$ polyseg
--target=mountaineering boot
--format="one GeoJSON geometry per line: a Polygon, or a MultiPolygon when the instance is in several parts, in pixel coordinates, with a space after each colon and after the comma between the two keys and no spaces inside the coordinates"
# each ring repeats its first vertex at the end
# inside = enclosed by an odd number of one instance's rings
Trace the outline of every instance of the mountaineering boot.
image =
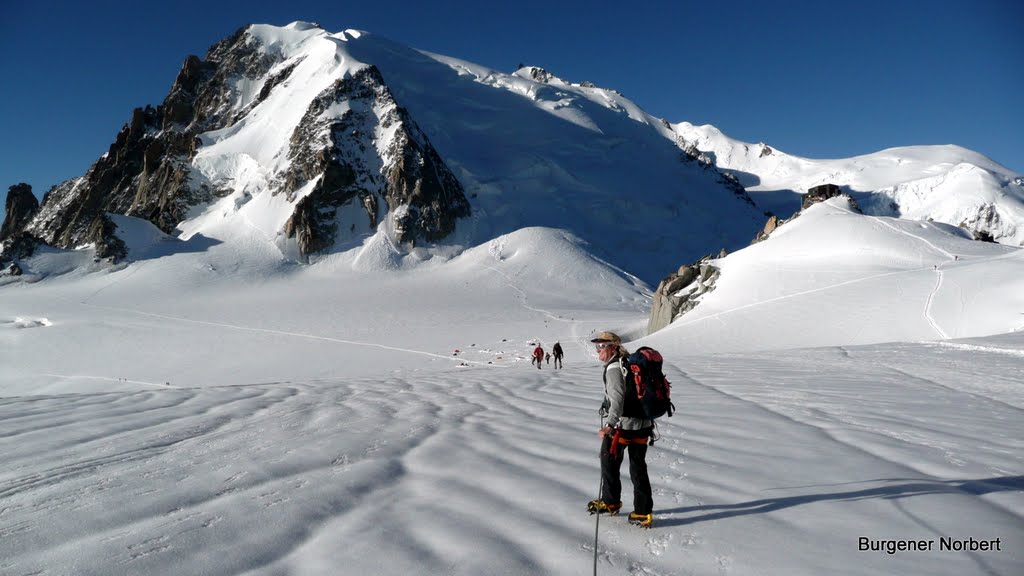
{"type": "Polygon", "coordinates": [[[629,523],[638,526],[645,528],[650,528],[653,524],[653,514],[639,514],[635,512],[631,512],[628,517],[629,523]]]}
{"type": "Polygon", "coordinates": [[[614,504],[607,504],[602,500],[593,500],[588,503],[587,509],[591,514],[600,513],[605,513],[609,515],[617,515],[622,507],[622,501],[614,504]]]}

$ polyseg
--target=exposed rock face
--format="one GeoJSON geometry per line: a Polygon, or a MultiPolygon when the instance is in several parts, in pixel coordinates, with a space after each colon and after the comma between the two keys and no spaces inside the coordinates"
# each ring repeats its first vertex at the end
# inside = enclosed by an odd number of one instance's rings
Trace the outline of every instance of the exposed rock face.
{"type": "MultiPolygon", "coordinates": [[[[149,220],[165,233],[172,233],[192,208],[231,193],[225,180],[210,181],[192,164],[202,145],[200,135],[238,126],[279,87],[286,84],[305,56],[289,59],[280,50],[260,42],[244,28],[211,47],[205,59],[188,56],[162,105],[135,109],[106,154],[94,163],[83,177],[64,182],[49,192],[38,209],[18,208],[18,216],[0,238],[12,237],[23,232],[51,245],[67,249],[95,243],[98,257],[123,258],[123,248],[106,213],[124,214],[149,220]]],[[[292,165],[283,173],[270,174],[266,187],[274,194],[282,193],[295,207],[283,233],[297,239],[302,254],[328,249],[337,239],[336,209],[351,204],[366,213],[367,228],[372,229],[389,213],[397,242],[435,241],[453,232],[456,220],[471,213],[463,189],[419,127],[395,101],[378,70],[370,65],[347,78],[339,79],[315,99],[292,134],[287,154],[292,165]],[[339,119],[338,107],[348,107],[339,119]]]]}
{"type": "MultiPolygon", "coordinates": [[[[531,66],[520,64],[516,70],[516,74],[542,84],[553,84],[557,85],[561,84],[589,88],[596,88],[599,87],[590,81],[574,82],[568,82],[545,69],[541,67],[531,66]]],[[[620,94],[617,90],[604,89],[610,92],[620,94]]]]}
{"type": "Polygon", "coordinates": [[[40,240],[28,233],[24,232],[17,232],[4,240],[0,247],[0,265],[20,259],[27,258],[33,255],[37,246],[40,244],[40,240]]]}
{"type": "Polygon", "coordinates": [[[380,199],[394,218],[395,239],[400,242],[435,241],[453,232],[457,218],[470,215],[470,206],[461,185],[405,109],[397,104],[376,66],[367,66],[348,78],[337,81],[315,99],[291,138],[291,168],[285,176],[284,192],[292,196],[313,178],[319,178],[312,190],[299,201],[285,228],[288,237],[296,237],[302,254],[317,252],[333,244],[337,230],[335,210],[346,205],[359,205],[366,213],[368,228],[375,228],[382,217],[380,199]],[[324,116],[324,110],[343,102],[347,103],[347,109],[339,118],[324,116]],[[379,133],[391,134],[388,140],[378,140],[373,136],[379,133]]]}
{"type": "Polygon", "coordinates": [[[107,258],[114,264],[127,256],[127,248],[123,241],[113,233],[117,227],[105,213],[96,217],[90,225],[87,240],[96,247],[95,258],[107,258]]]}
{"type": "MultiPolygon", "coordinates": [[[[846,194],[840,187],[834,184],[828,183],[810,188],[803,197],[801,206],[801,210],[805,209],[814,204],[835,197],[846,194]]],[[[853,208],[859,212],[861,212],[857,204],[853,199],[847,195],[853,208]]]]}
{"type": "Polygon", "coordinates": [[[989,231],[994,230],[1000,230],[1003,226],[999,213],[996,207],[990,204],[986,204],[978,208],[977,213],[959,223],[960,227],[972,232],[976,240],[993,243],[996,242],[995,236],[989,231]]]}
{"type": "Polygon", "coordinates": [[[169,94],[161,106],[136,108],[129,122],[122,128],[108,152],[89,168],[85,176],[62,183],[47,194],[36,218],[26,227],[27,231],[49,244],[67,249],[96,241],[100,251],[117,255],[116,240],[108,236],[115,228],[104,215],[108,212],[146,218],[167,234],[172,232],[191,206],[211,199],[215,193],[204,184],[192,185],[190,163],[198,148],[196,136],[200,133],[225,127],[238,118],[231,114],[231,105],[237,94],[234,79],[240,74],[256,75],[265,73],[274,62],[273,58],[255,49],[248,41],[243,29],[211,47],[205,62],[194,56],[187,57],[169,94]]]}
{"type": "Polygon", "coordinates": [[[23,274],[23,271],[19,265],[15,262],[9,262],[5,264],[0,261],[0,277],[7,276],[19,276],[23,274]]]}
{"type": "Polygon", "coordinates": [[[555,76],[543,68],[530,66],[532,67],[528,67],[529,73],[529,77],[534,80],[541,83],[549,83],[555,76]]]}
{"type": "Polygon", "coordinates": [[[21,274],[21,269],[17,264],[15,260],[31,256],[34,252],[39,240],[23,230],[38,210],[39,202],[32,192],[30,184],[20,183],[10,187],[6,201],[4,222],[0,228],[0,267],[5,275],[14,276],[21,274]]]}
{"type": "Polygon", "coordinates": [[[682,150],[681,161],[698,165],[706,171],[714,173],[716,180],[730,190],[742,201],[752,206],[756,206],[756,204],[734,175],[719,170],[712,159],[706,154],[700,151],[695,142],[690,142],[677,135],[675,144],[682,150]]]}
{"type": "Polygon", "coordinates": [[[673,321],[699,304],[701,296],[714,290],[715,283],[721,272],[711,264],[712,256],[706,256],[697,262],[683,266],[676,272],[663,279],[654,293],[651,316],[648,325],[648,335],[667,326],[673,321]]]}
{"type": "Polygon", "coordinates": [[[751,243],[752,244],[765,240],[777,227],[781,225],[784,221],[780,220],[775,214],[769,216],[768,220],[765,225],[764,229],[760,232],[758,234],[751,243]]]}
{"type": "Polygon", "coordinates": [[[3,223],[0,227],[0,243],[24,228],[39,208],[39,203],[33,193],[30,184],[20,183],[9,188],[5,206],[5,217],[3,223]]]}

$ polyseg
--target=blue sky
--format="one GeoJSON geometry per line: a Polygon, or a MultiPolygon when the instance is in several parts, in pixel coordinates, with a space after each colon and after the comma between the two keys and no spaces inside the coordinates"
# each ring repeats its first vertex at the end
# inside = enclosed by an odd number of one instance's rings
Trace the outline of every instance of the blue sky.
{"type": "Polygon", "coordinates": [[[0,197],[16,182],[28,182],[39,196],[59,182],[82,174],[109,146],[134,107],[161,103],[188,53],[204,56],[208,47],[248,23],[286,24],[294,20],[316,21],[331,32],[352,28],[374,32],[405,44],[511,72],[520,63],[541,66],[569,81],[589,81],[621,92],[649,112],[673,122],[711,123],[736,140],[767,143],[787,153],[812,158],[848,157],[903,145],[954,144],[973,149],[1016,171],[1024,172],[1024,41],[1018,25],[1024,20],[1024,2],[1013,0],[972,0],[825,2],[744,0],[740,1],[610,2],[521,1],[513,3],[427,2],[193,1],[146,3],[106,0],[88,2],[2,0],[4,17],[0,21],[0,126],[0,197]]]}

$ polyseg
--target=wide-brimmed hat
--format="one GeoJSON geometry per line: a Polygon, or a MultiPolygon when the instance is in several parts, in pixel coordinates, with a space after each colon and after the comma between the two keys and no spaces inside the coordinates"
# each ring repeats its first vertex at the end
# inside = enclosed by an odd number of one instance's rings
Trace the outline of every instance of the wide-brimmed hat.
{"type": "Polygon", "coordinates": [[[621,338],[616,334],[609,331],[605,331],[598,334],[595,338],[590,341],[593,343],[597,343],[608,342],[617,344],[621,344],[621,338]]]}

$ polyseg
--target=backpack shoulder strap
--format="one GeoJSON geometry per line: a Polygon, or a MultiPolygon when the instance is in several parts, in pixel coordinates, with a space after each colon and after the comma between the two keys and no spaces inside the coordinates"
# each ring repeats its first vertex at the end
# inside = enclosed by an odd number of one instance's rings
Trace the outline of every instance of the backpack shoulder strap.
{"type": "Polygon", "coordinates": [[[625,375],[626,373],[626,369],[623,361],[624,359],[623,357],[619,357],[617,360],[613,360],[608,362],[604,367],[603,378],[603,382],[607,385],[607,373],[614,368],[618,368],[619,372],[625,375]]]}

